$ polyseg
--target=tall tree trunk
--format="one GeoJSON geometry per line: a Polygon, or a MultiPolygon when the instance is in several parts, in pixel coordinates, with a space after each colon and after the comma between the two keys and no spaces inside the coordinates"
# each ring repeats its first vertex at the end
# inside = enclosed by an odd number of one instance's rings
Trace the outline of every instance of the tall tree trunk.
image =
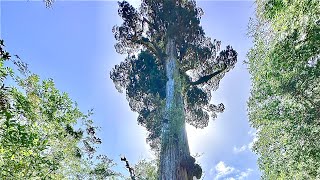
{"type": "Polygon", "coordinates": [[[190,154],[185,126],[185,116],[183,99],[182,92],[182,85],[178,67],[176,50],[175,49],[175,44],[173,40],[168,40],[166,47],[166,53],[167,55],[165,63],[166,65],[166,75],[168,79],[166,86],[166,95],[165,118],[163,121],[162,137],[160,159],[160,171],[159,180],[185,180],[192,179],[191,172],[188,172],[187,168],[182,165],[183,159],[189,158],[190,154]]]}

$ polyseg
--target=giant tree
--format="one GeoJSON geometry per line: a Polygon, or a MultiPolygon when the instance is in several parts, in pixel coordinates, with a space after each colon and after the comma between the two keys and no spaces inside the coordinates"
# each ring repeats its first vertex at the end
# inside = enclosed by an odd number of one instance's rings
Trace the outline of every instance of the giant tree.
{"type": "Polygon", "coordinates": [[[251,96],[248,104],[249,108],[249,118],[252,126],[258,129],[258,141],[255,142],[254,150],[259,156],[258,164],[262,172],[262,179],[320,179],[320,173],[320,78],[320,6],[319,1],[315,0],[285,1],[279,0],[257,0],[256,18],[251,25],[251,34],[254,40],[254,45],[248,54],[249,64],[249,70],[252,77],[252,83],[251,96]]]}
{"type": "Polygon", "coordinates": [[[219,51],[220,41],[214,40],[206,36],[200,24],[200,20],[203,13],[202,9],[196,6],[196,2],[192,0],[142,0],[140,8],[136,9],[126,1],[118,2],[119,6],[118,13],[123,20],[122,24],[113,28],[114,35],[117,42],[115,46],[117,52],[121,54],[127,54],[127,58],[111,71],[110,76],[119,92],[125,91],[131,110],[139,113],[138,123],[146,128],[149,132],[147,139],[153,149],[160,151],[159,178],[168,180],[181,179],[190,179],[194,176],[200,178],[202,173],[201,168],[190,155],[185,126],[186,122],[198,128],[205,128],[208,124],[210,115],[216,119],[216,113],[224,110],[224,104],[215,105],[210,103],[211,91],[218,88],[219,82],[228,71],[233,68],[237,60],[237,53],[229,45],[225,50],[219,51]]]}

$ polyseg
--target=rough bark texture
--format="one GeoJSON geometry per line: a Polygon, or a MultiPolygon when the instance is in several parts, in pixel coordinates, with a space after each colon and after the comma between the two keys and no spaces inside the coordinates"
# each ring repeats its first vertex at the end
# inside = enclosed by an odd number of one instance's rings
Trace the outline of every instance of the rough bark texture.
{"type": "Polygon", "coordinates": [[[180,75],[178,70],[178,66],[175,49],[175,45],[173,40],[169,40],[166,47],[166,53],[167,55],[165,63],[166,63],[166,75],[168,79],[166,86],[166,96],[165,117],[162,132],[162,138],[160,160],[160,173],[159,180],[185,180],[192,179],[191,172],[187,172],[186,167],[181,166],[181,162],[183,158],[188,158],[190,155],[186,131],[185,126],[185,116],[183,100],[182,91],[181,93],[182,87],[180,75]]]}

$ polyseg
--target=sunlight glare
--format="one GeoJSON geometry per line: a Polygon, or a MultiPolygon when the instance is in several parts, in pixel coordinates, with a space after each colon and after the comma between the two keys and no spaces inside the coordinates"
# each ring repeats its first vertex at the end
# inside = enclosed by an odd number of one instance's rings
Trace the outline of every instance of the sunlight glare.
{"type": "Polygon", "coordinates": [[[138,8],[141,3],[141,0],[127,0],[130,4],[136,8],[138,8]]]}

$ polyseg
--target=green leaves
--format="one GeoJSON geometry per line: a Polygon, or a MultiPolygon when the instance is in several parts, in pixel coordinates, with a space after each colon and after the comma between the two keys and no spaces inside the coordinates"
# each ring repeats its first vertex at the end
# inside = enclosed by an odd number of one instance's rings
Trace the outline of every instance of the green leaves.
{"type": "Polygon", "coordinates": [[[154,160],[148,161],[145,159],[141,159],[134,167],[135,174],[137,179],[142,180],[157,180],[158,178],[158,166],[159,160],[154,160]]]}
{"type": "MultiPolygon", "coordinates": [[[[4,54],[1,54],[0,68],[1,86],[0,91],[1,95],[0,128],[0,179],[74,179],[78,178],[85,179],[102,179],[119,175],[110,169],[114,165],[111,161],[101,160],[97,159],[96,149],[98,145],[102,143],[101,139],[96,136],[97,129],[90,118],[91,112],[87,114],[82,113],[74,102],[69,98],[67,93],[63,93],[56,89],[53,79],[41,80],[39,76],[31,73],[28,69],[26,64],[22,62],[6,58],[4,54]],[[94,169],[103,167],[107,174],[101,172],[91,173],[94,169]],[[4,83],[4,79],[9,79],[13,82],[9,88],[4,83]],[[3,62],[8,60],[7,65],[12,65],[7,67],[3,62]]],[[[1,52],[4,52],[2,45],[1,52]]],[[[104,159],[108,159],[105,155],[104,159]]]]}
{"type": "Polygon", "coordinates": [[[314,153],[320,151],[319,111],[320,107],[320,64],[316,60],[320,52],[320,40],[319,27],[314,21],[319,18],[319,3],[316,1],[281,1],[272,0],[268,1],[257,1],[257,17],[256,22],[250,26],[253,30],[252,35],[254,39],[254,45],[248,54],[249,62],[249,70],[252,77],[252,83],[251,96],[248,103],[249,109],[249,119],[253,127],[258,129],[258,136],[259,140],[254,144],[254,151],[259,154],[259,158],[258,162],[263,174],[263,179],[315,179],[319,178],[320,166],[320,158],[319,153],[314,153]]]}
{"type": "Polygon", "coordinates": [[[163,64],[157,60],[153,55],[146,51],[142,51],[137,57],[129,57],[123,62],[115,66],[110,73],[110,76],[119,92],[125,90],[129,103],[131,110],[135,111],[139,113],[138,120],[139,124],[147,128],[150,133],[147,139],[154,140],[160,137],[161,127],[161,120],[163,116],[161,108],[164,101],[166,95],[165,88],[167,79],[165,73],[163,64]]]}

